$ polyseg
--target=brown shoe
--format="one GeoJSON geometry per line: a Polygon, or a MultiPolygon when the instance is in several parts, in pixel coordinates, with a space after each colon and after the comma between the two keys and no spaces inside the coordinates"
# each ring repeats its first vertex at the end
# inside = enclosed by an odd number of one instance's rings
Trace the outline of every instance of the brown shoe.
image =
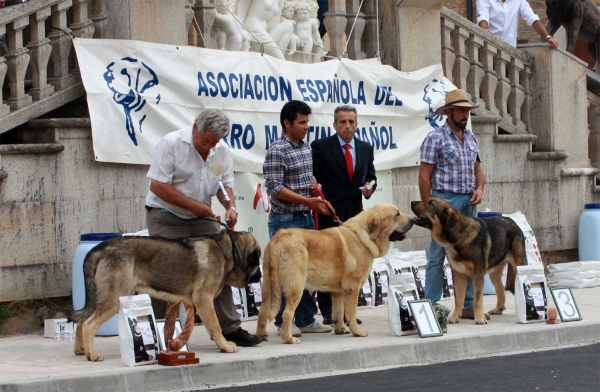
{"type": "MultiPolygon", "coordinates": [[[[474,321],[474,309],[472,308],[468,308],[470,309],[463,309],[461,317],[463,319],[473,319],[474,321]]],[[[490,316],[488,313],[484,313],[486,320],[490,320],[490,316]]]]}

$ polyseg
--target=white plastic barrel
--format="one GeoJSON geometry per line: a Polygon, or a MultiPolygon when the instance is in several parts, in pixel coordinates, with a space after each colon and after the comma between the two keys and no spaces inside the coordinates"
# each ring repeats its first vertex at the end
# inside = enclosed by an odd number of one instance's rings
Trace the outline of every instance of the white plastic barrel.
{"type": "Polygon", "coordinates": [[[593,204],[586,204],[583,212],[580,217],[578,230],[579,236],[579,261],[600,261],[600,203],[595,203],[593,204]]]}
{"type": "MultiPolygon", "coordinates": [[[[86,299],[84,275],[83,270],[83,264],[86,256],[91,249],[100,243],[112,237],[121,236],[121,233],[88,233],[80,235],[80,243],[75,252],[72,268],[72,285],[73,307],[75,311],[84,308],[86,299]]],[[[112,318],[103,324],[101,326],[95,336],[111,336],[118,335],[118,316],[116,313],[112,318]]]]}
{"type": "MultiPolygon", "coordinates": [[[[489,274],[485,274],[484,281],[484,295],[496,295],[496,291],[489,277],[489,274]]],[[[502,212],[478,212],[477,218],[484,218],[496,216],[502,216],[502,212]]],[[[502,281],[503,285],[506,285],[506,281],[507,271],[508,266],[505,265],[502,276],[502,281]]]]}

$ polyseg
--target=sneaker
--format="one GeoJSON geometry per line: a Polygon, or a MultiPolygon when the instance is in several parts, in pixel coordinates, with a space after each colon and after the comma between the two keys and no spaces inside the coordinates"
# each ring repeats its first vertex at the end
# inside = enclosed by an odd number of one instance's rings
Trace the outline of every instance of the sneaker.
{"type": "MultiPolygon", "coordinates": [[[[302,332],[300,330],[296,325],[292,323],[291,328],[292,336],[295,337],[301,337],[302,332]]],[[[283,332],[282,328],[281,327],[277,327],[278,335],[281,336],[283,332]]]]}
{"type": "MultiPolygon", "coordinates": [[[[469,308],[467,309],[463,309],[461,317],[463,319],[474,319],[474,310],[473,308],[469,308]]],[[[490,320],[490,316],[488,313],[484,313],[486,320],[490,320]]]]}
{"type": "Polygon", "coordinates": [[[316,320],[311,324],[309,325],[304,327],[300,327],[299,330],[304,333],[327,333],[331,332],[333,328],[332,327],[328,325],[324,325],[318,321],[316,320]]]}
{"type": "Polygon", "coordinates": [[[223,335],[226,340],[235,343],[237,346],[250,347],[254,346],[262,342],[261,338],[255,335],[251,334],[245,330],[241,328],[231,333],[223,335]]]}

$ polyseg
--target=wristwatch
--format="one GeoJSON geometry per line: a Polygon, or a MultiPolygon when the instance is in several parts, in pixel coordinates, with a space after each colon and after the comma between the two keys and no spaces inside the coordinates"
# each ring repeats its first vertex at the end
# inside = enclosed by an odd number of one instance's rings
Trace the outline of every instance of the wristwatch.
{"type": "Polygon", "coordinates": [[[235,211],[236,215],[236,217],[238,216],[238,212],[236,208],[237,207],[232,206],[232,207],[227,208],[230,209],[231,209],[235,211]]]}

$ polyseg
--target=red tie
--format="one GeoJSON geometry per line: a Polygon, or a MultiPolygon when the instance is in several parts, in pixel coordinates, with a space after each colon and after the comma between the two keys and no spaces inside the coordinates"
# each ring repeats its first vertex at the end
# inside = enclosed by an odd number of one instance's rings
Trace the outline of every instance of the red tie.
{"type": "Polygon", "coordinates": [[[343,146],[345,150],[344,156],[349,176],[349,178],[352,182],[353,176],[353,159],[352,154],[350,151],[351,146],[348,143],[343,146]]]}

